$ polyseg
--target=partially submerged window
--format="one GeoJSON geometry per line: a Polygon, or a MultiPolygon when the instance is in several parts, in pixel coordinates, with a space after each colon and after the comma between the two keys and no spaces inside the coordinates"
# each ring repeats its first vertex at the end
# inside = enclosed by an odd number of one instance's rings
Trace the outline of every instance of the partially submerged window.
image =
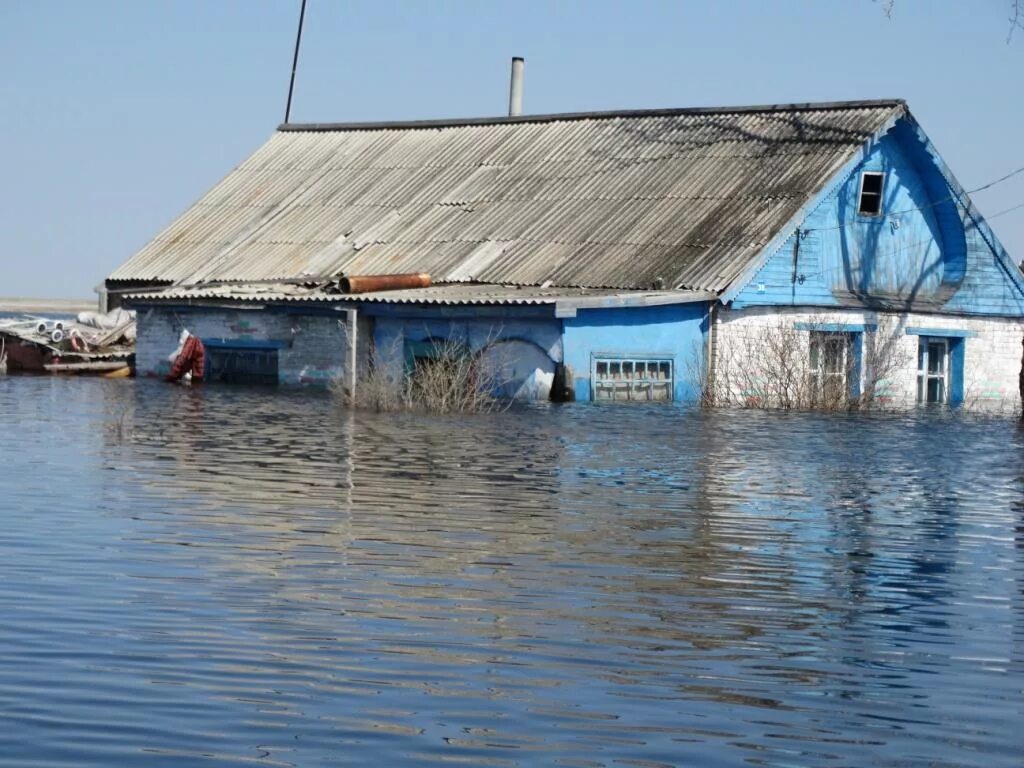
{"type": "Polygon", "coordinates": [[[882,196],[884,177],[884,173],[878,172],[864,172],[861,177],[861,184],[858,209],[859,215],[868,216],[879,216],[882,212],[882,196]]]}
{"type": "Polygon", "coordinates": [[[853,333],[841,332],[810,331],[810,358],[809,362],[811,399],[813,406],[830,408],[845,404],[851,391],[851,378],[859,372],[854,370],[853,333]]]}
{"type": "Polygon", "coordinates": [[[440,403],[450,398],[476,398],[480,393],[489,392],[492,388],[486,374],[479,369],[477,358],[465,344],[455,339],[436,338],[423,341],[405,340],[405,371],[407,392],[415,402],[422,404],[438,403],[438,407],[445,408],[440,403]]]}
{"type": "Polygon", "coordinates": [[[234,384],[249,384],[272,385],[278,384],[278,348],[271,348],[216,345],[207,343],[206,348],[206,381],[234,384]]]}
{"type": "Polygon", "coordinates": [[[948,339],[933,337],[921,337],[919,341],[918,364],[917,403],[949,403],[950,356],[948,339]]]}
{"type": "Polygon", "coordinates": [[[664,401],[671,400],[673,396],[673,365],[671,360],[657,359],[595,359],[593,371],[593,400],[630,401],[664,401]]]}

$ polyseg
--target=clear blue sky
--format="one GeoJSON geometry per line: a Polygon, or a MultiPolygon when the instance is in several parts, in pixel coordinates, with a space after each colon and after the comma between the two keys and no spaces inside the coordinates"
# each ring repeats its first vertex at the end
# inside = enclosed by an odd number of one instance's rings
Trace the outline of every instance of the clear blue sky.
{"type": "MultiPolygon", "coordinates": [[[[309,0],[292,117],[293,121],[344,121],[497,115],[506,111],[509,58],[526,56],[525,111],[545,112],[904,97],[963,185],[973,188],[1024,164],[1024,32],[1006,45],[1009,0],[898,0],[892,19],[872,0],[701,0],[605,2],[309,0]]],[[[92,288],[266,139],[282,119],[300,0],[0,0],[0,145],[3,149],[0,194],[0,296],[92,297],[92,288]]],[[[1024,201],[1024,174],[975,197],[982,211],[991,214],[1024,201]]],[[[1017,260],[1024,258],[1023,208],[993,220],[995,230],[1017,260]]]]}

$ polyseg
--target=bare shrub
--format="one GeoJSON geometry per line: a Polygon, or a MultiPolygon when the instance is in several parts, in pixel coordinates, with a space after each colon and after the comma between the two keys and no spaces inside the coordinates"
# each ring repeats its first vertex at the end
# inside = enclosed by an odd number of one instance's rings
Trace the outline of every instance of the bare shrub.
{"type": "Polygon", "coordinates": [[[410,368],[405,367],[404,340],[399,336],[385,355],[372,355],[366,370],[358,378],[353,395],[342,381],[334,380],[330,389],[350,407],[380,412],[413,411],[436,413],[475,413],[500,411],[508,407],[509,402],[492,395],[506,383],[502,378],[503,362],[484,355],[498,337],[492,332],[480,352],[474,354],[467,345],[453,338],[433,339],[428,340],[428,354],[415,358],[410,368]],[[401,371],[396,374],[395,369],[384,362],[400,360],[401,371]]]}
{"type": "Polygon", "coordinates": [[[846,410],[884,407],[892,401],[892,378],[909,364],[908,355],[899,342],[899,329],[882,328],[864,333],[858,344],[855,334],[837,329],[817,317],[795,324],[792,318],[777,318],[771,323],[754,327],[717,350],[713,367],[705,373],[702,400],[707,404],[769,409],[798,410],[846,410]]]}
{"type": "Polygon", "coordinates": [[[979,379],[975,370],[974,375],[969,374],[964,382],[962,398],[960,405],[956,410],[961,413],[968,413],[1002,418],[1020,415],[1020,400],[1015,396],[1005,394],[989,382],[979,379]]]}
{"type": "Polygon", "coordinates": [[[481,356],[473,354],[464,344],[450,340],[431,341],[431,353],[428,357],[415,360],[411,371],[403,378],[402,394],[404,407],[438,413],[461,412],[485,412],[497,410],[504,404],[491,394],[503,383],[497,380],[498,372],[493,365],[486,364],[481,356]]]}
{"type": "Polygon", "coordinates": [[[897,405],[905,395],[900,392],[896,379],[916,363],[912,352],[902,345],[906,322],[906,317],[892,318],[879,317],[875,330],[864,333],[863,341],[863,368],[861,393],[857,405],[861,409],[878,410],[897,405]]]}

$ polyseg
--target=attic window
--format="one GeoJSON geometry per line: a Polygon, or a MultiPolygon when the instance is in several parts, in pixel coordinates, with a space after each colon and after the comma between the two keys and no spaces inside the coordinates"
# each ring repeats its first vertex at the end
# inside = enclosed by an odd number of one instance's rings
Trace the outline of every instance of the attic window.
{"type": "Polygon", "coordinates": [[[861,179],[861,185],[858,210],[859,215],[866,216],[879,216],[882,211],[882,193],[884,178],[884,173],[878,172],[863,172],[861,179]]]}

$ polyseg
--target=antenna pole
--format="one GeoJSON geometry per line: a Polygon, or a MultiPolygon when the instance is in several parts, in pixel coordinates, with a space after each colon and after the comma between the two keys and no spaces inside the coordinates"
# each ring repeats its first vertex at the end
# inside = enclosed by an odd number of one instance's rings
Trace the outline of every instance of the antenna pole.
{"type": "Polygon", "coordinates": [[[304,16],[306,5],[306,0],[302,0],[298,27],[296,39],[289,87],[284,122],[287,124],[289,120],[293,94],[298,59],[303,27],[304,16]]]}

